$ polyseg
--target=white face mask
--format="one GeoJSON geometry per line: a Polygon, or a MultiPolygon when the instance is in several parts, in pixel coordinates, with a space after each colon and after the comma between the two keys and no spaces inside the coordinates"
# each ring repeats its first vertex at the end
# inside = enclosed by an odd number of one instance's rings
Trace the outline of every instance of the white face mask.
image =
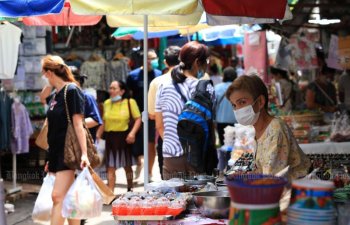
{"type": "Polygon", "coordinates": [[[44,85],[51,86],[47,77],[43,75],[41,76],[43,77],[41,77],[43,81],[44,85]]]}
{"type": "Polygon", "coordinates": [[[237,110],[233,110],[237,121],[240,124],[246,126],[250,125],[254,125],[257,121],[259,117],[260,113],[260,111],[256,113],[254,112],[253,105],[255,104],[256,100],[252,103],[254,104],[249,105],[237,110]]]}

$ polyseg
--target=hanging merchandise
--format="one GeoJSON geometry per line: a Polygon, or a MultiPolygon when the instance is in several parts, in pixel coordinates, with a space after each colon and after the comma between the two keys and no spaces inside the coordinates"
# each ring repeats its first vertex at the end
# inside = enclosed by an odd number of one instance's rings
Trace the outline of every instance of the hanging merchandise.
{"type": "Polygon", "coordinates": [[[81,67],[81,73],[87,75],[88,79],[86,80],[84,85],[87,88],[91,87],[97,90],[106,90],[106,85],[105,81],[106,73],[106,65],[105,60],[101,57],[94,53],[93,53],[89,59],[89,60],[84,62],[81,67]]]}
{"type": "Polygon", "coordinates": [[[315,46],[315,43],[310,41],[305,38],[301,38],[297,37],[298,38],[291,38],[290,41],[289,46],[291,53],[293,57],[294,63],[297,69],[304,70],[314,69],[318,68],[318,63],[315,46]]]}
{"type": "Polygon", "coordinates": [[[289,44],[287,39],[286,38],[282,38],[277,52],[276,60],[274,64],[274,67],[288,71],[292,63],[290,46],[287,44],[289,44]]]}
{"type": "Polygon", "coordinates": [[[12,130],[11,149],[13,154],[17,154],[28,153],[29,151],[29,139],[32,133],[33,133],[33,129],[31,123],[28,112],[23,104],[19,102],[19,100],[15,98],[15,100],[13,104],[12,105],[12,117],[11,115],[12,123],[12,130]]]}
{"type": "Polygon", "coordinates": [[[105,82],[106,87],[108,87],[111,82],[114,81],[119,80],[125,82],[126,82],[127,77],[129,70],[127,62],[123,55],[120,53],[118,54],[116,54],[112,61],[108,62],[107,67],[106,77],[105,82]]]}
{"type": "Polygon", "coordinates": [[[334,35],[331,35],[330,43],[329,46],[328,57],[326,60],[327,66],[331,68],[333,68],[338,70],[342,70],[342,66],[339,64],[343,61],[342,60],[338,61],[340,57],[338,49],[338,44],[339,40],[338,36],[334,35]]]}
{"type": "Polygon", "coordinates": [[[264,31],[258,31],[260,32],[246,33],[245,32],[244,39],[244,45],[243,49],[244,53],[244,61],[245,73],[248,74],[256,73],[262,80],[267,81],[267,53],[266,32],[264,31]]]}
{"type": "Polygon", "coordinates": [[[10,148],[11,124],[11,106],[13,101],[12,100],[2,88],[0,88],[0,151],[5,150],[9,150],[10,148]]]}
{"type": "Polygon", "coordinates": [[[0,23],[0,50],[1,48],[0,55],[0,79],[12,79],[14,76],[16,68],[18,57],[18,53],[20,41],[20,38],[22,33],[21,29],[14,25],[6,22],[7,23],[0,23]]]}
{"type": "Polygon", "coordinates": [[[350,36],[345,36],[347,37],[339,37],[338,43],[339,51],[339,56],[338,60],[341,66],[345,69],[350,69],[350,36]]]}

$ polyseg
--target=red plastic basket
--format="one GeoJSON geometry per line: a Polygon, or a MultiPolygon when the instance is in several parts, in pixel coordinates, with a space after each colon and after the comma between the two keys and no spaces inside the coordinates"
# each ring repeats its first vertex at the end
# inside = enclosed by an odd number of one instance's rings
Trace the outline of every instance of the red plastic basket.
{"type": "Polygon", "coordinates": [[[256,174],[234,174],[226,177],[225,182],[227,185],[232,201],[236,203],[247,204],[273,204],[278,203],[280,199],[283,192],[284,186],[287,184],[287,180],[285,178],[268,175],[256,174]],[[265,184],[263,182],[265,181],[269,181],[265,184]],[[256,184],[257,182],[262,184],[256,184]]]}

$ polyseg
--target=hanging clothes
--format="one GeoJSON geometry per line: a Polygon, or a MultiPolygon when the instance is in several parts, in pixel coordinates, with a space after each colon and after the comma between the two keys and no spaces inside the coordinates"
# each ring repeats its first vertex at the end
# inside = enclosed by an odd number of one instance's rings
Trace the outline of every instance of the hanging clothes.
{"type": "Polygon", "coordinates": [[[29,139],[33,131],[32,125],[30,119],[29,114],[25,107],[22,103],[18,102],[15,101],[12,105],[12,131],[11,146],[11,150],[13,154],[17,154],[28,153],[29,151],[29,139]]]}
{"type": "Polygon", "coordinates": [[[14,25],[10,23],[3,23],[5,24],[0,24],[0,50],[1,48],[0,55],[0,79],[12,79],[14,76],[17,64],[18,58],[18,53],[20,41],[20,38],[22,33],[21,29],[14,25]]]}
{"type": "Polygon", "coordinates": [[[123,59],[118,59],[120,60],[116,60],[110,61],[107,65],[107,70],[106,83],[106,87],[109,87],[110,83],[113,81],[119,80],[125,82],[126,82],[129,71],[127,62],[123,59]]]}
{"type": "Polygon", "coordinates": [[[87,75],[88,79],[85,82],[84,86],[87,88],[93,88],[97,90],[106,90],[105,82],[106,72],[106,64],[104,60],[100,60],[98,61],[87,61],[82,64],[81,69],[81,73],[87,75]]]}
{"type": "Polygon", "coordinates": [[[5,91],[0,91],[0,151],[9,150],[10,148],[11,138],[10,140],[11,134],[11,106],[13,101],[12,100],[7,94],[5,91]]]}

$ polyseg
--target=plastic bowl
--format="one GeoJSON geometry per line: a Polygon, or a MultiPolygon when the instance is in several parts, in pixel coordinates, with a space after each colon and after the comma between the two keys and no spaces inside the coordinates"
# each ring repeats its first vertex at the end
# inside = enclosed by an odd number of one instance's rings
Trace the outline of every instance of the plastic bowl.
{"type": "Polygon", "coordinates": [[[233,174],[225,177],[225,182],[229,191],[232,201],[237,203],[246,204],[273,204],[278,203],[280,199],[287,181],[285,178],[270,175],[254,174],[233,174]]]}

